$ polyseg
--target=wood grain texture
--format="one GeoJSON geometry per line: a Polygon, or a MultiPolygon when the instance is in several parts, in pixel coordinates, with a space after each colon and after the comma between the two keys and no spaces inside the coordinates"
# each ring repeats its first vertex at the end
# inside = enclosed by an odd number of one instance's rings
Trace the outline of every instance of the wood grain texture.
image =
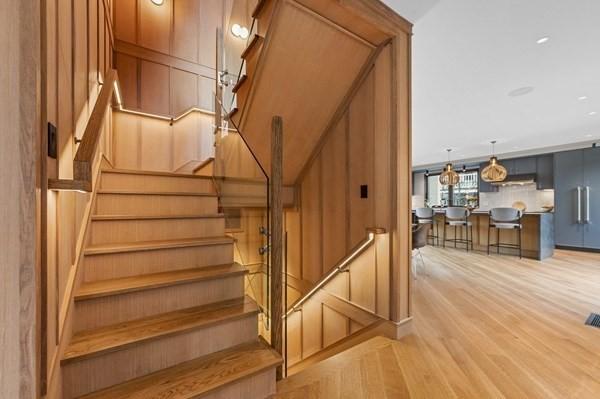
{"type": "Polygon", "coordinates": [[[600,283],[600,272],[596,266],[600,258],[597,254],[557,251],[554,257],[541,262],[504,256],[467,255],[464,251],[426,247],[423,251],[427,272],[419,274],[414,286],[414,334],[396,341],[378,338],[308,369],[278,384],[279,398],[305,397],[318,398],[361,398],[371,394],[381,398],[405,397],[410,398],[561,398],[573,396],[593,399],[600,390],[600,371],[597,366],[600,331],[582,324],[591,310],[600,306],[596,293],[600,283]],[[348,392],[342,382],[353,376],[365,376],[354,385],[355,392],[348,392]],[[337,378],[329,377],[333,371],[337,378]]]}
{"type": "MultiPolygon", "coordinates": [[[[271,301],[270,305],[272,325],[271,332],[271,345],[276,352],[283,353],[283,328],[282,317],[284,309],[283,300],[283,252],[284,248],[283,235],[283,200],[282,196],[283,168],[284,127],[282,118],[278,116],[274,116],[272,120],[271,137],[271,167],[269,183],[270,197],[269,203],[271,215],[269,233],[271,237],[270,244],[271,268],[271,301]]],[[[276,373],[278,380],[283,378],[283,371],[279,366],[276,373]]]]}
{"type": "Polygon", "coordinates": [[[124,323],[84,332],[74,335],[68,348],[63,357],[61,363],[64,364],[119,350],[125,347],[152,340],[185,332],[193,329],[197,329],[258,313],[258,307],[248,296],[243,299],[236,299],[190,308],[124,323]]]}
{"type": "Polygon", "coordinates": [[[4,3],[0,12],[0,50],[3,55],[0,65],[0,115],[3,122],[3,132],[0,136],[0,178],[3,183],[0,192],[0,212],[3,222],[0,228],[0,268],[3,274],[0,284],[0,371],[0,397],[26,399],[38,397],[39,330],[38,308],[40,299],[37,292],[39,281],[39,240],[44,238],[39,236],[39,192],[40,183],[37,179],[41,161],[45,162],[46,157],[41,157],[39,145],[40,113],[39,102],[41,98],[39,76],[43,69],[40,57],[40,2],[28,1],[4,3]]]}
{"type": "Polygon", "coordinates": [[[136,399],[145,399],[158,398],[167,394],[174,399],[198,396],[209,393],[245,377],[250,377],[280,364],[281,360],[279,356],[263,344],[258,342],[248,344],[185,363],[163,371],[93,394],[86,396],[85,399],[99,399],[104,398],[117,399],[121,398],[136,399]]]}

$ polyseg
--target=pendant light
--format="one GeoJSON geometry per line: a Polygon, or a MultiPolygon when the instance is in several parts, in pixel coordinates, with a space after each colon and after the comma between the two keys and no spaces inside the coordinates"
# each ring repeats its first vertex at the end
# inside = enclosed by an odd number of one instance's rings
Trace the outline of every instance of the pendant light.
{"type": "Polygon", "coordinates": [[[496,141],[491,141],[492,147],[492,154],[489,165],[484,168],[481,172],[481,177],[483,181],[488,182],[500,182],[505,180],[507,176],[507,171],[505,167],[498,163],[498,159],[494,154],[494,152],[496,141]]]}
{"type": "Polygon", "coordinates": [[[447,149],[448,155],[448,162],[445,167],[443,172],[440,174],[439,181],[442,185],[452,186],[458,183],[460,179],[459,175],[453,170],[453,166],[450,160],[450,154],[453,149],[447,149]]]}

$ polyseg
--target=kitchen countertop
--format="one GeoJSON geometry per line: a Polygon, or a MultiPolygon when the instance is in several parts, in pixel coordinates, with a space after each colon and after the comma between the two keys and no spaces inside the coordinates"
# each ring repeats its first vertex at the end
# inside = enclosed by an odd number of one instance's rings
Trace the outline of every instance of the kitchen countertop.
{"type": "MultiPolygon", "coordinates": [[[[555,212],[551,211],[548,211],[539,210],[535,211],[526,211],[522,214],[527,215],[537,215],[548,214],[552,214],[555,212]]],[[[489,210],[483,210],[477,209],[471,211],[471,214],[481,215],[485,214],[486,216],[489,212],[489,210]]],[[[444,212],[444,208],[433,208],[437,214],[443,214],[444,212]]],[[[416,210],[412,210],[413,214],[416,210]]]]}

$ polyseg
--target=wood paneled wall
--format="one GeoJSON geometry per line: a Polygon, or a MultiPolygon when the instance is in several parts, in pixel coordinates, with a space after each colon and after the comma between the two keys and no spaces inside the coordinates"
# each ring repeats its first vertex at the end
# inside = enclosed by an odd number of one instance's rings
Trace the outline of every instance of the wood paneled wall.
{"type": "MultiPolygon", "coordinates": [[[[156,6],[149,0],[122,0],[115,2],[114,24],[115,32],[115,64],[120,76],[125,108],[163,115],[175,116],[193,106],[208,110],[214,110],[214,101],[212,95],[215,89],[216,37],[216,30],[229,23],[230,14],[245,25],[251,4],[256,0],[165,0],[162,6],[156,6]]],[[[239,55],[243,49],[244,41],[239,40],[231,42],[231,35],[227,31],[226,42],[230,46],[240,45],[232,59],[237,61],[239,69],[239,55]]]]}
{"type": "Polygon", "coordinates": [[[343,111],[333,129],[327,133],[321,149],[298,182],[300,205],[298,209],[286,211],[286,229],[288,233],[288,273],[294,278],[314,283],[329,270],[357,244],[366,237],[368,227],[390,228],[392,201],[390,172],[392,168],[390,137],[391,133],[391,89],[389,85],[391,70],[391,50],[389,45],[381,52],[352,99],[343,111]],[[367,186],[367,198],[361,198],[361,186],[367,186]]]}
{"type": "Polygon", "coordinates": [[[191,113],[172,124],[168,121],[138,115],[115,111],[113,120],[114,140],[114,167],[124,169],[173,172],[192,162],[199,163],[213,156],[214,152],[213,115],[197,112],[191,113]]]}
{"type": "Polygon", "coordinates": [[[40,82],[41,64],[39,48],[40,40],[40,2],[36,0],[22,0],[2,3],[0,7],[0,93],[0,119],[2,123],[0,140],[0,247],[0,398],[31,399],[39,397],[37,390],[39,380],[37,358],[39,347],[37,340],[39,321],[38,295],[39,273],[39,237],[40,207],[40,180],[36,179],[41,165],[40,159],[38,134],[40,126],[40,82]]]}
{"type": "MultiPolygon", "coordinates": [[[[57,127],[58,159],[47,158],[48,178],[73,179],[73,161],[77,148],[75,138],[81,138],[101,88],[105,72],[112,66],[112,50],[113,46],[111,26],[112,0],[46,0],[46,30],[45,34],[47,58],[45,62],[47,87],[47,97],[45,107],[48,121],[57,127]]],[[[47,353],[48,373],[59,354],[59,346],[67,329],[64,323],[64,313],[70,298],[69,288],[73,282],[74,267],[77,261],[78,243],[86,225],[85,214],[90,205],[91,194],[61,191],[48,193],[47,204],[47,327],[47,353]]],[[[108,158],[112,158],[112,112],[108,109],[105,118],[100,149],[108,158]]],[[[96,169],[100,161],[98,156],[95,161],[96,169]]]]}

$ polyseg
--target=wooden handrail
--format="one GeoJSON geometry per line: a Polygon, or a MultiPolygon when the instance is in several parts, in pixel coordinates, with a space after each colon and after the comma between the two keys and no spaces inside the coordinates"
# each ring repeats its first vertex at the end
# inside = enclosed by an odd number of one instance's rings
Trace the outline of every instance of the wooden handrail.
{"type": "Polygon", "coordinates": [[[49,188],[56,190],[66,190],[86,192],[91,192],[92,188],[93,162],[101,135],[101,131],[106,111],[112,99],[118,79],[117,70],[111,69],[105,74],[105,80],[88,121],[74,159],[73,172],[73,179],[49,179],[49,188]]]}
{"type": "Polygon", "coordinates": [[[368,235],[366,239],[361,242],[345,257],[332,269],[315,284],[311,290],[295,301],[295,302],[282,318],[285,318],[299,310],[304,303],[313,296],[328,282],[340,273],[346,271],[349,266],[349,264],[373,244],[376,234],[384,234],[386,231],[382,228],[367,228],[368,235]]]}
{"type": "Polygon", "coordinates": [[[106,111],[115,90],[115,83],[118,79],[117,70],[111,69],[106,75],[105,81],[89,119],[74,159],[74,180],[87,181],[91,184],[92,178],[92,163],[99,141],[106,111]]]}

